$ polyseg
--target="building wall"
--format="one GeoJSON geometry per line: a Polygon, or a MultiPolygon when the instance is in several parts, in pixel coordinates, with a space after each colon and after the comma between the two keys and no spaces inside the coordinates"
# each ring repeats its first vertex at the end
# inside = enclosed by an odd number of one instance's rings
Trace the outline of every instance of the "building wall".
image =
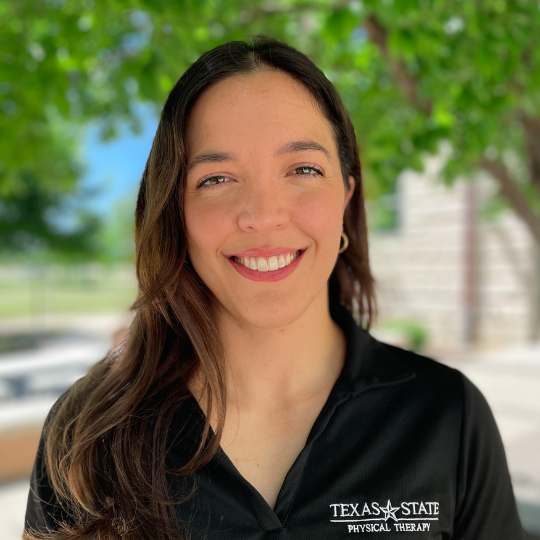
{"type": "Polygon", "coordinates": [[[481,238],[479,249],[479,307],[481,316],[479,323],[479,341],[487,343],[513,343],[526,340],[530,334],[534,308],[533,280],[535,276],[534,259],[534,246],[530,233],[514,214],[509,213],[493,224],[479,223],[481,238]]]}
{"type": "Polygon", "coordinates": [[[490,196],[494,185],[488,177],[480,178],[473,184],[462,180],[448,188],[438,179],[438,172],[442,163],[440,158],[435,157],[428,159],[426,170],[423,174],[407,171],[400,177],[397,197],[401,224],[395,232],[372,234],[370,238],[370,253],[374,274],[378,283],[379,323],[394,319],[411,319],[419,321],[428,329],[432,347],[453,348],[465,342],[472,312],[477,314],[476,344],[486,345],[518,342],[526,339],[530,330],[531,291],[530,286],[533,268],[533,243],[530,234],[515,215],[509,211],[490,223],[479,217],[467,222],[467,211],[472,195],[476,195],[478,207],[490,196]],[[467,276],[468,260],[467,249],[468,241],[474,246],[473,257],[474,310],[466,310],[467,276]]]}

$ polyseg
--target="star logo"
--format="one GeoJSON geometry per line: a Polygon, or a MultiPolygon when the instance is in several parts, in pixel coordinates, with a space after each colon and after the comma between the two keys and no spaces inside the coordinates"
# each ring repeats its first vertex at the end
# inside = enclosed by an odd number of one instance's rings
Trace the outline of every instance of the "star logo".
{"type": "Polygon", "coordinates": [[[380,510],[381,510],[385,513],[384,520],[386,521],[390,518],[394,519],[395,521],[399,521],[395,514],[396,511],[399,510],[399,507],[392,507],[391,502],[389,499],[386,507],[384,507],[380,506],[380,510]]]}

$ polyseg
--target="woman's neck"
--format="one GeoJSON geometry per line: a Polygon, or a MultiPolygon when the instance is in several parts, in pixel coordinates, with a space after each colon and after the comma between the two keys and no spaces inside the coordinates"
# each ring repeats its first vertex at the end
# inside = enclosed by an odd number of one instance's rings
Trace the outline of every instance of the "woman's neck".
{"type": "MultiPolygon", "coordinates": [[[[224,346],[227,377],[227,406],[250,411],[265,411],[288,410],[323,393],[327,395],[342,370],[346,351],[346,341],[343,331],[331,318],[328,307],[328,297],[326,289],[298,319],[288,326],[270,329],[243,326],[229,314],[223,314],[220,320],[220,332],[224,346]]],[[[201,404],[205,401],[192,389],[201,404]]]]}

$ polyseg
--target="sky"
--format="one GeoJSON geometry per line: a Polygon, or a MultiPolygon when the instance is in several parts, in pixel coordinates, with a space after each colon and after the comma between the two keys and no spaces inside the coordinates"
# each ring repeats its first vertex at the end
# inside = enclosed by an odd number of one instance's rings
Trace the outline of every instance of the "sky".
{"type": "Polygon", "coordinates": [[[132,133],[128,126],[121,126],[119,137],[111,141],[101,142],[98,135],[98,128],[94,123],[88,126],[85,134],[82,151],[82,158],[87,170],[82,178],[82,186],[86,188],[101,188],[99,193],[90,199],[85,206],[103,216],[109,216],[116,202],[125,197],[133,197],[138,188],[158,124],[158,119],[155,114],[148,106],[142,104],[137,107],[142,123],[142,133],[136,136],[132,133]]]}

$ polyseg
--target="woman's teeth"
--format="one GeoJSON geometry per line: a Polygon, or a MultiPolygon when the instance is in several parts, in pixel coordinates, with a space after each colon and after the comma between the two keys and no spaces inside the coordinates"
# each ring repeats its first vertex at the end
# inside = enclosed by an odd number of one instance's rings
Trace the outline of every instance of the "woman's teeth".
{"type": "Polygon", "coordinates": [[[267,259],[260,257],[237,257],[233,256],[232,259],[236,262],[245,266],[253,270],[264,272],[277,270],[288,265],[297,258],[301,253],[301,249],[294,253],[288,253],[285,255],[281,255],[278,257],[274,256],[267,259]]]}

